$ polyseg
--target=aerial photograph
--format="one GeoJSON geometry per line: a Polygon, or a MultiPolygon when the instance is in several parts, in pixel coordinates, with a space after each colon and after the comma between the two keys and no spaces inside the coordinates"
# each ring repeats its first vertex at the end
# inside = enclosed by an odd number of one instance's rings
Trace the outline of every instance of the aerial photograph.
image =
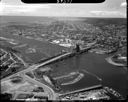
{"type": "Polygon", "coordinates": [[[30,4],[24,3],[20,0],[0,0],[0,98],[3,100],[30,101],[37,101],[56,100],[58,101],[65,100],[126,100],[128,97],[128,82],[127,49],[127,5],[126,0],[106,0],[101,3],[64,3],[30,4]]]}

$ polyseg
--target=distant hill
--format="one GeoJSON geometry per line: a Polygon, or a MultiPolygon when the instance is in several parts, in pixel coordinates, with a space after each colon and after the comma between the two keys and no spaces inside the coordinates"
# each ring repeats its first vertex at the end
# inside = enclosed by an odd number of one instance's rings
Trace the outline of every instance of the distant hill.
{"type": "MultiPolygon", "coordinates": [[[[125,29],[126,31],[127,19],[125,18],[99,18],[79,17],[46,17],[28,16],[1,16],[0,19],[1,24],[0,26],[3,27],[5,22],[5,26],[8,26],[8,28],[13,29],[13,28],[23,30],[21,29],[26,29],[28,28],[33,29],[40,29],[40,31],[43,31],[39,34],[46,33],[48,34],[48,32],[52,33],[55,32],[57,33],[62,32],[64,34],[75,34],[79,33],[79,31],[84,33],[89,34],[103,33],[104,30],[108,31],[110,29],[123,30],[121,31],[126,32],[125,29]]],[[[39,32],[39,30],[38,31],[35,32],[39,32]]]]}
{"type": "Polygon", "coordinates": [[[17,22],[22,23],[26,23],[24,22],[29,23],[34,23],[32,22],[37,23],[46,22],[50,22],[56,19],[49,17],[41,17],[27,16],[1,16],[0,18],[0,22],[3,23],[7,23],[12,22],[10,23],[15,22],[19,23],[17,22]]]}
{"type": "Polygon", "coordinates": [[[97,18],[81,17],[41,17],[37,16],[39,17],[35,16],[1,16],[0,18],[0,22],[3,23],[7,23],[12,22],[10,23],[14,22],[25,23],[25,22],[30,23],[41,23],[46,22],[65,21],[81,21],[86,22],[92,24],[92,23],[97,25],[98,24],[102,25],[107,24],[126,24],[126,18],[97,18]]]}
{"type": "Polygon", "coordinates": [[[102,26],[112,24],[122,25],[126,25],[127,23],[127,19],[125,18],[86,18],[88,19],[84,21],[90,24],[94,24],[92,25],[99,26],[99,25],[102,26]]]}

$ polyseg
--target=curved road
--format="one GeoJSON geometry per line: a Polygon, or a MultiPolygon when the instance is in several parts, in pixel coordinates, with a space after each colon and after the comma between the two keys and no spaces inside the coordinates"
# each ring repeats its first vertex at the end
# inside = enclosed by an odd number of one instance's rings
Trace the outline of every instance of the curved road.
{"type": "Polygon", "coordinates": [[[57,60],[61,58],[70,54],[71,53],[68,53],[61,55],[53,58],[49,60],[44,62],[41,64],[35,64],[31,66],[28,67],[28,68],[14,74],[9,76],[9,77],[4,78],[0,81],[2,82],[7,80],[12,77],[16,75],[20,75],[24,78],[40,86],[41,87],[43,87],[45,92],[47,92],[49,96],[48,97],[49,100],[55,100],[57,95],[53,90],[52,88],[36,80],[29,77],[30,76],[25,75],[26,72],[29,72],[34,70],[40,67],[41,66],[43,66],[47,64],[57,60]]]}

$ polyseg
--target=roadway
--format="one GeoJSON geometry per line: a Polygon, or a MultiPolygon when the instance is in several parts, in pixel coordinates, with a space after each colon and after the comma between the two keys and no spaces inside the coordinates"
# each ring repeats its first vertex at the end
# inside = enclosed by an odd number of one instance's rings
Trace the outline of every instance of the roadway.
{"type": "Polygon", "coordinates": [[[26,79],[24,80],[28,80],[28,81],[33,83],[41,87],[43,87],[45,94],[46,92],[49,96],[48,97],[49,100],[54,100],[55,98],[55,93],[52,88],[51,88],[44,84],[34,79],[33,79],[26,75],[22,76],[26,79]]]}
{"type": "Polygon", "coordinates": [[[67,53],[62,55],[61,55],[51,59],[40,64],[35,64],[31,66],[28,67],[28,68],[18,72],[14,74],[9,76],[9,77],[4,78],[0,81],[2,81],[6,80],[12,77],[21,73],[25,73],[36,69],[40,67],[50,63],[59,59],[70,54],[71,53],[67,53]]]}
{"type": "MultiPolygon", "coordinates": [[[[28,67],[28,68],[18,72],[14,74],[9,76],[9,77],[4,78],[0,81],[8,80],[7,79],[11,78],[11,77],[21,73],[25,73],[36,69],[40,67],[48,64],[62,58],[71,54],[71,52],[67,52],[69,53],[66,53],[62,55],[52,58],[40,64],[35,64],[28,67]]],[[[89,48],[90,48],[90,47],[89,46],[89,48]]],[[[87,49],[88,49],[88,48],[87,47],[87,49]]],[[[85,49],[84,48],[84,50],[85,50],[85,49]]]]}
{"type": "Polygon", "coordinates": [[[28,67],[28,68],[18,72],[12,75],[11,75],[8,77],[2,79],[1,82],[5,81],[12,77],[16,75],[23,75],[21,76],[28,80],[34,83],[40,85],[38,86],[44,87],[45,92],[48,92],[49,96],[49,100],[54,100],[56,96],[55,91],[54,93],[53,89],[42,83],[36,80],[31,78],[24,73],[29,72],[30,72],[40,67],[55,61],[62,58],[71,54],[71,52],[67,53],[66,53],[62,55],[52,58],[40,64],[35,64],[28,67]]]}
{"type": "Polygon", "coordinates": [[[20,75],[25,79],[31,82],[36,84],[41,87],[43,87],[45,92],[48,93],[49,97],[48,95],[49,98],[47,99],[51,100],[55,100],[56,98],[56,94],[51,87],[48,86],[36,80],[31,78],[24,73],[32,71],[40,67],[50,63],[59,59],[61,59],[61,58],[66,56],[70,54],[71,53],[67,53],[53,58],[51,58],[51,59],[44,62],[40,64],[35,64],[31,66],[28,67],[28,68],[18,72],[12,75],[11,75],[8,77],[2,79],[1,82],[3,82],[9,79],[14,76],[19,75],[20,75]]]}

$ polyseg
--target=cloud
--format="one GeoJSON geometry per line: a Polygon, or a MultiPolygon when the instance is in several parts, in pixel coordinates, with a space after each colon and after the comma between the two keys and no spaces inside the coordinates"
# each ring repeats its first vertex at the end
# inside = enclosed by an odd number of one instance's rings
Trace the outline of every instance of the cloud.
{"type": "Polygon", "coordinates": [[[123,13],[119,11],[90,11],[91,14],[95,16],[108,17],[126,17],[126,13],[123,13]]]}
{"type": "Polygon", "coordinates": [[[19,5],[11,5],[4,3],[0,3],[0,15],[9,15],[13,14],[18,15],[16,14],[27,13],[25,14],[29,13],[27,14],[32,13],[34,13],[35,11],[35,13],[39,11],[40,10],[48,9],[51,7],[48,5],[39,5],[41,4],[33,5],[35,4],[31,5],[27,4],[19,5]]]}
{"type": "Polygon", "coordinates": [[[126,7],[127,5],[127,3],[126,2],[122,2],[120,6],[122,7],[126,7]]]}

